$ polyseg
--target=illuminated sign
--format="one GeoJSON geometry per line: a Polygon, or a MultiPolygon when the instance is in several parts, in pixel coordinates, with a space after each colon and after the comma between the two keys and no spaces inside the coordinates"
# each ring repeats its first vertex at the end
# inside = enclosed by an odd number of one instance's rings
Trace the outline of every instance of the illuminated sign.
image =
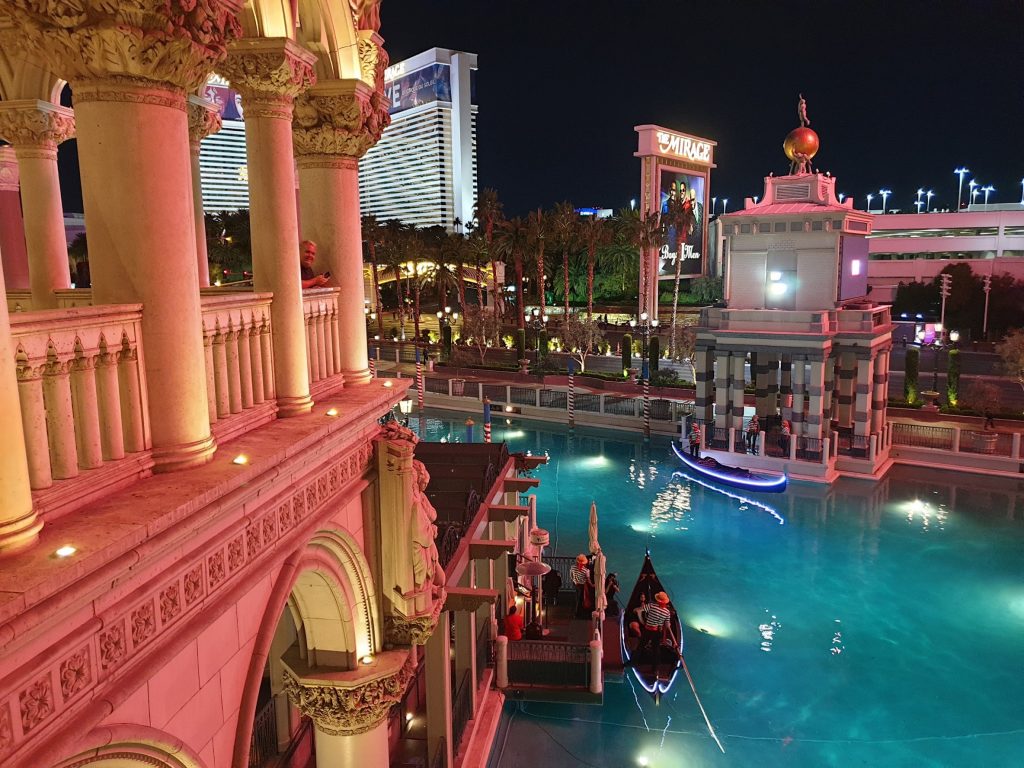
{"type": "Polygon", "coordinates": [[[655,136],[659,153],[664,155],[677,157],[703,164],[711,164],[711,143],[686,136],[664,131],[656,131],[655,136]]]}

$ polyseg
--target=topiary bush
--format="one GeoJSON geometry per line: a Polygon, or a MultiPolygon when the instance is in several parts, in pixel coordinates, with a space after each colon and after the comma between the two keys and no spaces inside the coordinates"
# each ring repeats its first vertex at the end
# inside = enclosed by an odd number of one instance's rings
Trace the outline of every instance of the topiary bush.
{"type": "Polygon", "coordinates": [[[628,371],[632,366],[632,348],[633,340],[631,334],[624,334],[622,341],[622,363],[623,371],[628,371]]]}
{"type": "Polygon", "coordinates": [[[908,404],[913,405],[918,402],[919,388],[919,351],[915,348],[908,348],[906,352],[905,363],[904,398],[908,404]]]}
{"type": "Polygon", "coordinates": [[[652,377],[659,370],[660,348],[659,337],[655,336],[650,339],[648,352],[649,362],[649,370],[652,377]]]}
{"type": "Polygon", "coordinates": [[[947,398],[949,405],[956,407],[958,404],[960,386],[961,362],[959,350],[954,349],[949,352],[947,367],[947,398]]]}

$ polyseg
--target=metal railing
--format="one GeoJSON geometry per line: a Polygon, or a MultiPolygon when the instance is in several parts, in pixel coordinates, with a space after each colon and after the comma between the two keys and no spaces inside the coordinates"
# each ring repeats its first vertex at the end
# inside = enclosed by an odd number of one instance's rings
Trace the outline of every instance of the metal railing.
{"type": "Polygon", "coordinates": [[[728,451],[729,429],[725,427],[708,427],[705,434],[705,445],[708,449],[728,451]]]}
{"type": "Polygon", "coordinates": [[[476,660],[477,678],[476,682],[478,686],[482,683],[486,670],[492,662],[492,642],[490,638],[490,620],[486,619],[480,623],[482,624],[477,636],[476,651],[476,660]]]}
{"type": "Polygon", "coordinates": [[[523,640],[508,644],[508,675],[510,685],[525,684],[552,686],[587,687],[589,683],[589,645],[577,645],[553,641],[531,641],[523,640]]]}
{"type": "Polygon", "coordinates": [[[448,379],[435,377],[424,377],[424,388],[426,392],[437,394],[448,395],[449,389],[448,379]]]}
{"type": "Polygon", "coordinates": [[[508,397],[506,385],[489,384],[481,383],[482,397],[490,398],[491,401],[497,403],[505,403],[508,397]]]}
{"type": "Polygon", "coordinates": [[[452,735],[453,745],[457,750],[468,723],[472,716],[472,689],[473,683],[470,670],[466,670],[459,684],[458,690],[452,701],[452,735]]]}
{"type": "Polygon", "coordinates": [[[892,444],[913,447],[919,447],[946,450],[951,450],[953,445],[954,429],[950,428],[895,422],[892,425],[892,444]]]}
{"type": "Polygon", "coordinates": [[[822,462],[823,440],[818,438],[803,436],[797,436],[796,457],[798,460],[818,462],[822,462]]]}
{"type": "Polygon", "coordinates": [[[446,741],[443,737],[438,741],[438,746],[430,762],[430,768],[445,768],[446,746],[446,741]]]}
{"type": "Polygon", "coordinates": [[[636,398],[610,395],[605,397],[604,410],[605,414],[612,415],[634,417],[636,416],[636,398]]]}
{"type": "Polygon", "coordinates": [[[839,433],[838,439],[837,452],[841,455],[859,458],[868,458],[870,450],[870,443],[869,436],[849,433],[839,433]]]}
{"type": "Polygon", "coordinates": [[[1012,453],[1013,434],[990,431],[962,431],[960,438],[960,452],[1010,457],[1012,453]]]}
{"type": "Polygon", "coordinates": [[[540,392],[540,406],[546,408],[567,409],[567,392],[558,390],[542,389],[540,392]]]}
{"type": "Polygon", "coordinates": [[[261,768],[264,764],[278,755],[277,740],[276,706],[275,700],[271,697],[256,714],[254,721],[249,753],[249,768],[261,768]]]}
{"type": "Polygon", "coordinates": [[[575,397],[575,409],[581,411],[598,413],[601,409],[601,396],[598,394],[576,392],[575,397]]]}

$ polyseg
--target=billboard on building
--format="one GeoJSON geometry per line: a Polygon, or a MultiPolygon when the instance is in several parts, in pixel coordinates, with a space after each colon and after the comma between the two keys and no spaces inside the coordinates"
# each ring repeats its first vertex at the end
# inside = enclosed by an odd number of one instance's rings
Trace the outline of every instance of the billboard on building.
{"type": "Polygon", "coordinates": [[[674,279],[678,265],[681,276],[698,276],[704,273],[704,256],[706,252],[705,218],[706,208],[706,177],[679,171],[667,166],[658,166],[658,207],[661,217],[661,225],[663,236],[659,256],[658,279],[674,279]]]}
{"type": "Polygon", "coordinates": [[[220,109],[222,120],[243,121],[243,109],[241,97],[238,93],[230,88],[227,81],[216,75],[211,75],[202,92],[203,98],[218,105],[220,109]]]}
{"type": "Polygon", "coordinates": [[[450,68],[449,64],[435,63],[410,73],[400,75],[390,80],[385,80],[385,94],[391,101],[390,113],[394,114],[413,107],[437,101],[451,102],[451,89],[450,68]]]}

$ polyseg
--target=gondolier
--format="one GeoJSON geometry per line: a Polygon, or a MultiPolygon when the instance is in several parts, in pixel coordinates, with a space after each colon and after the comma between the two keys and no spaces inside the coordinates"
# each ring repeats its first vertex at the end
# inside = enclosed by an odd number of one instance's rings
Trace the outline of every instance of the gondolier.
{"type": "Polygon", "coordinates": [[[666,592],[662,591],[655,594],[653,603],[648,607],[644,616],[644,643],[650,643],[659,644],[665,636],[666,631],[671,632],[670,626],[671,612],[669,608],[670,600],[666,592]]]}
{"type": "Polygon", "coordinates": [[[587,602],[587,587],[591,582],[590,570],[587,566],[587,556],[582,553],[578,555],[574,564],[570,570],[570,578],[576,591],[576,618],[589,618],[587,602]]]}
{"type": "Polygon", "coordinates": [[[689,443],[690,455],[696,458],[700,458],[701,429],[698,423],[694,422],[689,435],[689,443]]]}

